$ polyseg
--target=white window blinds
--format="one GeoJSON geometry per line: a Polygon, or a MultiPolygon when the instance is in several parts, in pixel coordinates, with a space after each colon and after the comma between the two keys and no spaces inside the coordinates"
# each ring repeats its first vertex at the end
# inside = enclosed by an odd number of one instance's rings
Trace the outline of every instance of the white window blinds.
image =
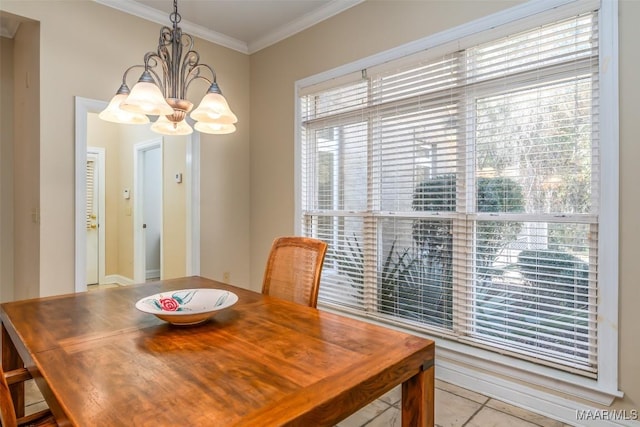
{"type": "Polygon", "coordinates": [[[320,303],[417,330],[421,330],[590,376],[597,373],[598,208],[599,184],[598,99],[598,12],[590,12],[475,45],[455,45],[436,56],[429,51],[363,70],[360,78],[339,79],[306,89],[300,99],[302,229],[304,233],[329,242],[319,299],[320,303]]]}

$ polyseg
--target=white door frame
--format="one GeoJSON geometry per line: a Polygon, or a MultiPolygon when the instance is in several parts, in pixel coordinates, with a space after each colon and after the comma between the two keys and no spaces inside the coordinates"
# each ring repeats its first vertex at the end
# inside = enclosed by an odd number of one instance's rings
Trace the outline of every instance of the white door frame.
{"type": "Polygon", "coordinates": [[[96,159],[98,175],[98,186],[97,190],[98,194],[98,256],[98,284],[102,284],[106,283],[105,269],[106,237],[105,186],[105,148],[101,147],[87,147],[87,157],[91,156],[96,159]]]}
{"type": "MultiPolygon", "coordinates": [[[[86,281],[86,168],[88,131],[87,114],[92,112],[97,114],[106,108],[107,102],[75,96],[75,103],[75,292],[82,292],[87,290],[86,281]]],[[[187,172],[192,179],[187,198],[187,244],[186,253],[187,257],[186,266],[187,276],[200,274],[200,138],[198,132],[193,132],[187,146],[187,172]]]]}
{"type": "MultiPolygon", "coordinates": [[[[144,199],[143,192],[145,185],[144,180],[145,160],[144,153],[151,150],[160,149],[162,160],[163,141],[161,136],[150,140],[134,144],[133,149],[133,161],[134,171],[133,178],[134,182],[133,186],[134,208],[133,222],[134,272],[134,283],[142,283],[146,281],[146,263],[145,232],[143,227],[144,219],[144,199]]],[[[160,269],[160,279],[163,279],[163,269],[162,265],[163,251],[163,233],[161,229],[160,258],[161,256],[160,269]]],[[[163,198],[161,189],[161,206],[163,206],[163,198]]],[[[160,216],[162,225],[163,217],[161,208],[160,216]]],[[[163,186],[161,181],[158,185],[163,186]]]]}

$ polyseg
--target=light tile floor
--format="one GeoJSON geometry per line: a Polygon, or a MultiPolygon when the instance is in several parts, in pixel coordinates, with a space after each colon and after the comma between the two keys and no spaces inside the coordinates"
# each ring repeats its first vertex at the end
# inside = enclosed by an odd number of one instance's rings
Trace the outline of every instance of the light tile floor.
{"type": "MultiPolygon", "coordinates": [[[[569,427],[566,424],[491,398],[469,390],[442,381],[436,380],[435,423],[437,427],[569,427]]],[[[358,412],[339,423],[336,427],[401,427],[400,403],[401,395],[401,389],[397,387],[358,412]]]]}
{"type": "MultiPolygon", "coordinates": [[[[568,427],[568,425],[522,409],[514,406],[459,387],[451,384],[436,380],[436,397],[435,414],[437,427],[568,427]]],[[[401,427],[400,405],[401,393],[399,386],[340,423],[335,427],[401,427]]],[[[34,381],[28,381],[25,388],[26,412],[31,413],[47,407],[34,381]]]]}

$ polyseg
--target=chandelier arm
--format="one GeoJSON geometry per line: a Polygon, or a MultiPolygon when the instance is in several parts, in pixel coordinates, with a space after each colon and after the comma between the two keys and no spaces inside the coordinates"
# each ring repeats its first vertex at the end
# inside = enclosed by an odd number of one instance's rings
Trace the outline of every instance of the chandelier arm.
{"type": "Polygon", "coordinates": [[[172,57],[166,44],[162,46],[158,46],[158,51],[157,56],[159,59],[162,67],[163,75],[163,80],[164,88],[163,93],[166,98],[176,98],[175,93],[173,77],[173,69],[171,63],[172,57]]]}
{"type": "Polygon", "coordinates": [[[166,94],[165,87],[166,79],[164,82],[155,70],[159,62],[163,67],[163,73],[166,77],[166,60],[161,56],[157,53],[153,52],[149,52],[145,54],[144,62],[145,64],[145,71],[149,71],[154,79],[154,81],[159,87],[163,94],[166,94]]]}
{"type": "Polygon", "coordinates": [[[196,67],[199,63],[200,57],[198,52],[193,49],[194,45],[193,37],[189,34],[185,33],[181,33],[181,48],[186,48],[186,54],[181,58],[180,85],[182,96],[186,98],[189,76],[194,67],[196,67]]]}
{"type": "Polygon", "coordinates": [[[211,69],[207,65],[199,63],[199,54],[194,51],[188,51],[185,56],[182,63],[181,75],[182,77],[181,82],[183,94],[186,98],[187,91],[191,81],[196,77],[200,75],[200,68],[208,68],[211,73],[211,69]]]}
{"type": "Polygon", "coordinates": [[[172,28],[165,26],[163,26],[160,31],[159,41],[158,42],[158,46],[166,46],[171,45],[173,36],[173,32],[172,28]]]}
{"type": "Polygon", "coordinates": [[[193,50],[194,44],[193,38],[190,34],[186,33],[181,33],[181,40],[183,47],[185,47],[188,52],[196,52],[193,50]]]}
{"type": "MultiPolygon", "coordinates": [[[[190,49],[185,55],[182,61],[181,74],[183,82],[186,82],[189,78],[192,72],[200,66],[199,61],[200,58],[198,53],[190,49]]],[[[196,74],[198,71],[196,70],[196,74]]]]}
{"type": "Polygon", "coordinates": [[[186,84],[185,91],[187,90],[189,86],[194,80],[201,79],[207,82],[207,83],[210,87],[215,81],[215,78],[213,81],[205,76],[197,75],[198,76],[194,76],[187,81],[186,84]]]}
{"type": "Polygon", "coordinates": [[[126,80],[128,76],[128,74],[132,69],[139,68],[146,68],[146,66],[141,64],[137,65],[135,65],[131,66],[125,70],[124,74],[123,72],[122,83],[124,85],[126,85],[126,80]]]}
{"type": "Polygon", "coordinates": [[[208,86],[216,82],[216,74],[212,67],[207,64],[196,64],[189,72],[185,78],[185,95],[189,86],[194,80],[201,79],[207,82],[208,86]],[[210,79],[205,76],[200,74],[201,67],[207,69],[211,74],[212,78],[210,79]]]}

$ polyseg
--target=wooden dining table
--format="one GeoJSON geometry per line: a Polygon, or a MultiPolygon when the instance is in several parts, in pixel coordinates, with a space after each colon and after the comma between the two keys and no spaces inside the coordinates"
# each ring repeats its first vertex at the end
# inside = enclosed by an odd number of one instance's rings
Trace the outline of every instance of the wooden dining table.
{"type": "MultiPolygon", "coordinates": [[[[195,276],[101,290],[3,303],[0,307],[2,327],[2,366],[7,369],[25,366],[30,372],[60,425],[92,426],[332,426],[397,386],[402,385],[402,426],[434,426],[434,342],[414,335],[322,310],[308,307],[209,279],[195,276]],[[134,308],[137,300],[157,293],[200,288],[228,289],[239,297],[238,302],[200,324],[188,326],[173,325],[134,308]]],[[[12,392],[18,411],[24,411],[24,387],[14,383],[12,392]]]]}

